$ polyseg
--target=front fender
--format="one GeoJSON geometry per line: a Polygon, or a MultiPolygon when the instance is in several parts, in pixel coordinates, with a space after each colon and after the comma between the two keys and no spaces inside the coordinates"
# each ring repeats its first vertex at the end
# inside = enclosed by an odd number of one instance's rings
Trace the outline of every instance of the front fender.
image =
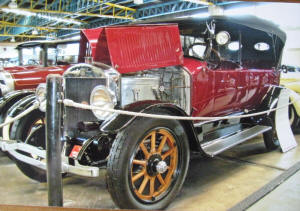
{"type": "MultiPolygon", "coordinates": [[[[171,113],[175,116],[188,116],[184,110],[173,104],[156,101],[143,101],[128,105],[124,110],[137,112],[144,113],[155,113],[156,109],[162,110],[166,110],[166,115],[171,113]]],[[[132,123],[137,117],[133,116],[117,114],[113,114],[110,118],[102,123],[100,127],[101,131],[106,133],[115,134],[122,130],[132,123]]],[[[200,151],[200,146],[198,138],[196,134],[194,126],[192,121],[180,121],[185,130],[185,131],[189,138],[191,150],[200,151]]]]}
{"type": "Polygon", "coordinates": [[[36,101],[36,96],[33,94],[24,97],[17,102],[11,107],[9,109],[7,112],[7,116],[14,117],[28,108],[36,101]]]}
{"type": "Polygon", "coordinates": [[[17,91],[13,91],[8,93],[2,97],[0,99],[0,122],[4,122],[3,121],[5,117],[7,112],[11,106],[21,99],[29,95],[34,93],[33,91],[21,90],[17,91]]]}
{"type": "MultiPolygon", "coordinates": [[[[34,102],[36,97],[34,96],[36,95],[33,94],[25,96],[24,97],[20,99],[11,106],[5,113],[5,115],[1,115],[3,119],[2,120],[3,122],[8,120],[16,116],[30,106],[34,102]]],[[[1,131],[1,134],[5,140],[9,140],[9,133],[11,125],[11,124],[4,126],[1,131]]]]}

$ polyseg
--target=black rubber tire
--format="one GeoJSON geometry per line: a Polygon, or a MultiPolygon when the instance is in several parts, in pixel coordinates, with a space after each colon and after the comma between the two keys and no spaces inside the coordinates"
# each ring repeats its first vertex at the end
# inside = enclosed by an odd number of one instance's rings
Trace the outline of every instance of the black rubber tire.
{"type": "MultiPolygon", "coordinates": [[[[26,139],[29,132],[29,131],[34,123],[38,120],[42,118],[44,118],[45,114],[39,110],[37,109],[36,109],[29,114],[22,118],[14,122],[11,129],[10,136],[12,140],[16,140],[24,142],[26,139]]],[[[47,180],[46,171],[18,160],[14,159],[19,169],[27,176],[32,179],[42,183],[47,182],[47,180]]],[[[33,143],[32,145],[45,149],[45,136],[40,139],[39,143],[33,143]]],[[[31,155],[24,153],[25,154],[29,156],[31,155]]]]}
{"type": "Polygon", "coordinates": [[[299,128],[299,118],[293,105],[290,105],[289,108],[289,117],[290,125],[293,131],[298,130],[299,128]]]}
{"type": "Polygon", "coordinates": [[[263,125],[270,126],[272,127],[272,129],[264,133],[263,132],[263,137],[266,149],[270,151],[277,149],[279,146],[279,142],[276,133],[275,124],[272,118],[269,117],[265,117],[263,121],[263,125]]]}
{"type": "Polygon", "coordinates": [[[180,190],[184,182],[188,168],[190,155],[189,148],[188,138],[182,126],[179,121],[147,118],[137,118],[134,122],[121,132],[117,134],[117,136],[112,146],[108,161],[106,180],[109,191],[113,200],[117,206],[123,209],[143,209],[147,210],[154,209],[163,209],[169,205],[174,199],[180,190]],[[178,149],[178,165],[174,181],[170,184],[170,188],[162,198],[154,202],[150,202],[146,203],[138,199],[134,194],[129,181],[130,163],[130,159],[139,143],[148,132],[157,128],[167,128],[173,135],[176,141],[176,145],[178,149]]]}

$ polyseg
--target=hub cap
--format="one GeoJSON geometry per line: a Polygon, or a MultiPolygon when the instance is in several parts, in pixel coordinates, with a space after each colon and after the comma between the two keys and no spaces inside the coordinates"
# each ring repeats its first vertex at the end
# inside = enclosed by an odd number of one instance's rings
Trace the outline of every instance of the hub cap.
{"type": "Polygon", "coordinates": [[[168,167],[165,161],[159,161],[156,166],[156,171],[161,174],[165,173],[167,171],[168,167]]]}

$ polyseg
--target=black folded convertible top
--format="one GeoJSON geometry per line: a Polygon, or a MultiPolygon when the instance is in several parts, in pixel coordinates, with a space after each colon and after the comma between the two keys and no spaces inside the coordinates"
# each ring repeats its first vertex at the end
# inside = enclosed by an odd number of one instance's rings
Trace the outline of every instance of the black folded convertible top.
{"type": "Polygon", "coordinates": [[[165,19],[162,21],[147,21],[147,20],[136,23],[137,24],[158,23],[177,23],[179,26],[179,28],[197,27],[206,23],[206,21],[213,20],[219,20],[224,21],[229,23],[233,23],[249,27],[258,30],[273,34],[279,37],[284,44],[286,40],[286,34],[276,25],[272,22],[262,19],[252,15],[242,15],[240,16],[211,16],[203,18],[189,17],[177,18],[169,19],[165,19]]]}

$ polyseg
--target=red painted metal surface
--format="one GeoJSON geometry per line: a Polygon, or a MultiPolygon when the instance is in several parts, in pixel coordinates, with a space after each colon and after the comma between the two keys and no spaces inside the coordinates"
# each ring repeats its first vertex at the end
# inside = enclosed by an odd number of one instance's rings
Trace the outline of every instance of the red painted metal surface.
{"type": "Polygon", "coordinates": [[[279,73],[273,70],[259,69],[220,68],[218,69],[212,70],[208,68],[206,63],[197,59],[185,58],[184,61],[184,66],[190,73],[192,77],[192,100],[191,100],[193,111],[192,116],[216,116],[227,115],[231,113],[242,111],[245,109],[255,109],[257,105],[259,105],[271,85],[278,85],[279,73]]]}
{"type": "Polygon", "coordinates": [[[67,66],[44,67],[37,67],[27,70],[20,71],[19,69],[10,70],[10,72],[15,81],[15,90],[28,89],[32,89],[37,87],[40,83],[44,83],[46,82],[46,78],[48,74],[58,74],[62,75],[67,68],[71,66],[69,65],[65,65],[67,66]]]}
{"type": "Polygon", "coordinates": [[[95,61],[102,62],[111,65],[121,73],[125,73],[134,72],[147,69],[170,66],[179,65],[183,63],[183,54],[177,25],[173,24],[169,25],[149,25],[131,26],[107,27],[100,35],[95,57],[95,61]]]}
{"type": "Polygon", "coordinates": [[[35,66],[31,65],[29,66],[21,66],[7,67],[3,67],[4,70],[8,72],[23,71],[33,69],[37,67],[35,64],[35,66]]]}
{"type": "Polygon", "coordinates": [[[88,29],[82,30],[80,36],[81,36],[80,43],[80,49],[78,61],[79,63],[85,62],[85,57],[89,56],[94,57],[95,55],[98,39],[100,34],[103,30],[105,28],[97,28],[93,29],[88,29]]]}
{"type": "MultiPolygon", "coordinates": [[[[81,32],[80,55],[79,62],[84,62],[84,56],[92,56],[95,61],[102,62],[111,65],[121,73],[126,73],[135,72],[146,69],[150,69],[178,65],[182,65],[190,72],[192,79],[192,97],[191,101],[193,110],[192,116],[219,116],[241,111],[245,109],[253,109],[260,104],[270,85],[279,85],[279,73],[274,70],[241,68],[228,65],[222,66],[217,69],[209,69],[207,63],[193,58],[183,58],[183,54],[177,25],[140,25],[142,26],[112,27],[85,30],[81,32]]],[[[5,68],[6,71],[10,72],[15,80],[15,89],[29,89],[34,88],[39,84],[45,82],[46,76],[51,73],[62,74],[70,66],[43,67],[37,66],[26,66],[22,67],[5,68]]]]}

